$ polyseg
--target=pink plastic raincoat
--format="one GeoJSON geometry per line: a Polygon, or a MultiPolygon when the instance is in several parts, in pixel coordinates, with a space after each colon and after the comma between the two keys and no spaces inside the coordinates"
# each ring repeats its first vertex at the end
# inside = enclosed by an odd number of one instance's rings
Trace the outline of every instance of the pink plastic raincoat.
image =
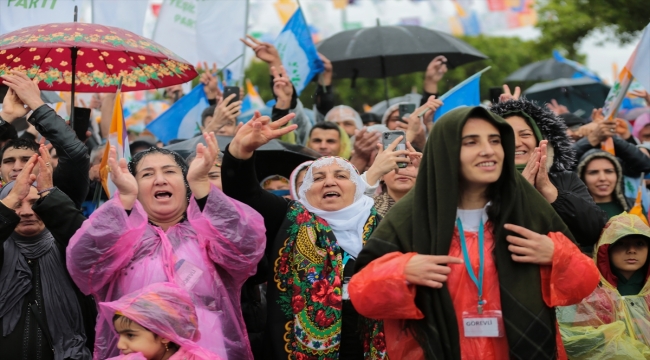
{"type": "MultiPolygon", "coordinates": [[[[155,283],[139,291],[127,295],[114,302],[99,304],[100,316],[111,322],[115,314],[119,312],[123,316],[133,321],[157,335],[169,340],[181,348],[171,356],[170,360],[176,359],[181,360],[221,360],[218,356],[197,345],[196,341],[201,337],[198,327],[199,321],[191,298],[185,290],[172,283],[155,283]]],[[[134,353],[111,358],[111,360],[145,359],[141,353],[134,353]]]]}
{"type": "MultiPolygon", "coordinates": [[[[240,308],[240,290],[245,280],[255,273],[257,264],[263,255],[265,246],[265,229],[262,217],[250,207],[228,197],[212,185],[203,212],[193,197],[187,209],[187,219],[171,227],[165,232],[160,228],[149,223],[147,215],[139,201],[128,215],[117,196],[97,209],[72,238],[67,249],[67,266],[72,278],[83,293],[93,295],[97,302],[109,302],[157,282],[172,282],[187,289],[192,297],[200,323],[199,328],[202,336],[198,344],[225,359],[252,359],[247,335],[240,308]]],[[[94,359],[105,359],[119,354],[116,345],[117,337],[110,323],[100,317],[96,328],[94,359]]]]}

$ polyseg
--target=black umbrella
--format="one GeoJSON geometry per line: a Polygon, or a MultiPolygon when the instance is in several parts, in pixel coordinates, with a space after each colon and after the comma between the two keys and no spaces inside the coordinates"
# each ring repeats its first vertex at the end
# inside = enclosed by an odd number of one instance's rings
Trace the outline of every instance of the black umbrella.
{"type": "Polygon", "coordinates": [[[562,78],[571,78],[576,73],[576,69],[572,66],[568,64],[559,62],[554,59],[546,59],[548,60],[539,61],[532,63],[520,68],[508,76],[504,81],[539,81],[554,80],[562,78]]]}
{"type": "Polygon", "coordinates": [[[569,79],[558,79],[553,81],[538,83],[525,90],[524,93],[528,99],[536,100],[542,102],[550,102],[553,98],[561,104],[567,106],[570,111],[574,112],[580,109],[589,115],[594,108],[599,108],[603,106],[607,97],[610,87],[595,80],[590,78],[573,78],[569,79]]]}
{"type": "MultiPolygon", "coordinates": [[[[320,154],[308,148],[298,145],[286,143],[278,140],[272,140],[256,150],[256,158],[255,165],[257,177],[260,181],[268,176],[275,175],[281,175],[289,178],[292,171],[301,163],[319,158],[320,154]]],[[[164,147],[167,149],[175,151],[185,158],[194,152],[198,143],[206,144],[202,135],[197,137],[164,147]]],[[[224,136],[216,136],[221,151],[224,151],[227,145],[232,141],[232,137],[224,136]]]]}
{"type": "MultiPolygon", "coordinates": [[[[350,30],[338,33],[320,43],[317,50],[324,55],[332,62],[334,71],[334,78],[355,78],[382,78],[420,71],[423,71],[435,56],[444,55],[447,59],[447,65],[452,68],[471,62],[486,59],[485,55],[460,39],[446,33],[417,26],[381,26],[379,24],[375,27],[350,30]]],[[[386,100],[388,100],[386,83],[386,100]]]]}

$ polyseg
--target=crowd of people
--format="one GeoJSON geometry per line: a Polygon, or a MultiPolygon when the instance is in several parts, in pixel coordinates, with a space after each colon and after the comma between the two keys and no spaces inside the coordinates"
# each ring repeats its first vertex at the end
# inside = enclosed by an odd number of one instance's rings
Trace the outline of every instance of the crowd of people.
{"type": "MultiPolygon", "coordinates": [[[[243,103],[221,93],[214,68],[200,74],[210,105],[202,114],[200,141],[189,158],[179,155],[150,135],[129,136],[132,159],[118,158],[116,150],[91,139],[107,139],[115,94],[93,99],[92,107],[102,114],[100,122],[81,140],[58,114],[41,100],[37,83],[17,71],[0,77],[9,88],[0,109],[0,314],[2,359],[123,359],[127,360],[278,359],[614,359],[650,359],[649,242],[647,210],[634,212],[641,199],[629,197],[625,181],[650,173],[650,109],[631,122],[621,119],[606,121],[600,108],[584,119],[555,102],[539,105],[506,86],[498,101],[483,106],[455,108],[432,120],[442,105],[437,88],[447,70],[445,57],[435,57],[426,69],[421,101],[412,113],[400,117],[400,103],[389,105],[382,116],[336,103],[332,83],[333,65],[321,55],[326,70],[317,78],[314,118],[304,109],[274,46],[251,38],[243,40],[268,67],[275,101],[270,117],[256,112],[245,124],[237,121],[243,103]],[[291,173],[258,177],[259,148],[276,139],[311,149],[315,159],[298,164],[291,173]],[[109,177],[117,190],[110,199],[101,189],[102,157],[107,152],[109,177]],[[30,126],[20,137],[12,123],[25,116],[30,126]],[[396,129],[403,133],[387,144],[382,138],[396,129]],[[222,152],[216,136],[233,137],[222,152]],[[613,141],[613,151],[601,150],[606,141],[613,141]]],[[[170,104],[183,96],[181,86],[164,90],[170,104]]],[[[649,103],[648,92],[636,92],[649,103]]]]}

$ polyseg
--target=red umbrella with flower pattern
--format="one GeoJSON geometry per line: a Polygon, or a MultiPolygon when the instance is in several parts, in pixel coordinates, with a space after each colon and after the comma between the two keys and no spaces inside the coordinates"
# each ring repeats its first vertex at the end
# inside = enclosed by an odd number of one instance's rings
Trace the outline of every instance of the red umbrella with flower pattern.
{"type": "Polygon", "coordinates": [[[43,90],[71,91],[74,100],[74,92],[115,92],[121,79],[123,92],[160,88],[188,82],[198,75],[193,66],[183,59],[164,47],[150,40],[123,29],[108,26],[73,22],[46,24],[28,27],[0,36],[0,76],[12,71],[20,71],[25,73],[31,78],[39,78],[39,88],[43,90]],[[72,72],[76,72],[76,82],[72,85],[72,72]]]}

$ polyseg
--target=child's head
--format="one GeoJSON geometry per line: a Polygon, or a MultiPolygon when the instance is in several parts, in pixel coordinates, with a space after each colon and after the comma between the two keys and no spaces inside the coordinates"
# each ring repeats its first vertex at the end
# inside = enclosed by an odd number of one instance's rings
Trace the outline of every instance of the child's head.
{"type": "Polygon", "coordinates": [[[609,249],[610,265],[614,268],[627,279],[628,279],[638,270],[645,266],[648,254],[648,237],[637,235],[630,235],[622,238],[610,245],[609,249]]]}
{"type": "Polygon", "coordinates": [[[155,283],[135,292],[122,296],[119,300],[99,304],[103,318],[112,322],[116,333],[119,337],[117,345],[122,354],[141,353],[147,360],[164,360],[180,349],[191,351],[197,347],[196,341],[200,338],[197,314],[190,295],[183,289],[172,283],[155,283]]]}
{"type": "Polygon", "coordinates": [[[161,360],[167,358],[178,350],[178,346],[169,340],[154,333],[123,315],[117,314],[113,317],[114,327],[119,336],[117,346],[123,355],[140,352],[147,360],[161,360]]]}

